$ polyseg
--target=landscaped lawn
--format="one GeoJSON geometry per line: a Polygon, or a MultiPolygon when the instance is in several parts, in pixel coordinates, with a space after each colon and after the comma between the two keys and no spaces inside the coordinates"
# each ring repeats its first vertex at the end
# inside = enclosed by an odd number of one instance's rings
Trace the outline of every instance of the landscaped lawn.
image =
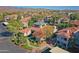
{"type": "Polygon", "coordinates": [[[22,46],[24,47],[22,48],[29,49],[31,50],[33,48],[31,47],[27,44],[26,44],[22,46]]]}

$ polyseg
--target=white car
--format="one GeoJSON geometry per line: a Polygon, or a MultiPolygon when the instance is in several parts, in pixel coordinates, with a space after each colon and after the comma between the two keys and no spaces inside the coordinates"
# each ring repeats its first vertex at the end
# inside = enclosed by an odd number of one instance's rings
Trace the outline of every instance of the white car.
{"type": "Polygon", "coordinates": [[[57,32],[57,28],[58,27],[54,26],[54,30],[53,33],[57,32]]]}
{"type": "Polygon", "coordinates": [[[6,26],[10,23],[7,22],[3,22],[1,23],[6,26]]]}

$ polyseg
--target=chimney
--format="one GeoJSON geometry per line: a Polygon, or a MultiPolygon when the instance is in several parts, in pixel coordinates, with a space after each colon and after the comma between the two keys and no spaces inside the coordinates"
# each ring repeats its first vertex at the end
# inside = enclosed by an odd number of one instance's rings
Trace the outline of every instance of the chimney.
{"type": "Polygon", "coordinates": [[[70,31],[68,29],[67,32],[68,36],[70,33],[70,31]]]}

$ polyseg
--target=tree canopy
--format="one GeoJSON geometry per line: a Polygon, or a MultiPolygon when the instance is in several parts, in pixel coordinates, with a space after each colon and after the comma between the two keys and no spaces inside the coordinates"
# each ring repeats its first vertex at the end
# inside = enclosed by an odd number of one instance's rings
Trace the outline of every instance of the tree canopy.
{"type": "Polygon", "coordinates": [[[12,20],[14,19],[8,21],[9,24],[7,26],[9,30],[9,31],[13,32],[17,33],[15,32],[19,32],[19,30],[23,28],[23,27],[20,21],[18,20],[12,20]]]}

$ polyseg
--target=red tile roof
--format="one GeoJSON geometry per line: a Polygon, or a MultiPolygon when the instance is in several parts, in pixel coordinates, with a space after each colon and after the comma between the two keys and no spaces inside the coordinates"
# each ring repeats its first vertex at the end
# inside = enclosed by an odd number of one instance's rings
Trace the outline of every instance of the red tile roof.
{"type": "Polygon", "coordinates": [[[42,28],[37,27],[33,27],[35,26],[31,27],[31,30],[38,31],[42,28]]]}
{"type": "Polygon", "coordinates": [[[57,35],[59,35],[63,36],[67,38],[70,38],[74,32],[79,28],[75,27],[71,27],[69,28],[63,29],[58,31],[57,35]]]}
{"type": "Polygon", "coordinates": [[[23,33],[27,33],[32,30],[30,28],[26,28],[19,31],[23,33]]]}
{"type": "Polygon", "coordinates": [[[79,20],[74,20],[76,21],[71,21],[70,24],[77,25],[79,25],[79,20]]]}
{"type": "Polygon", "coordinates": [[[34,32],[33,35],[34,36],[40,38],[44,38],[45,36],[44,32],[40,29],[40,30],[34,32]]]}
{"type": "Polygon", "coordinates": [[[26,17],[22,19],[21,20],[21,21],[23,24],[28,22],[31,18],[31,16],[27,16],[29,17],[26,17]]]}

